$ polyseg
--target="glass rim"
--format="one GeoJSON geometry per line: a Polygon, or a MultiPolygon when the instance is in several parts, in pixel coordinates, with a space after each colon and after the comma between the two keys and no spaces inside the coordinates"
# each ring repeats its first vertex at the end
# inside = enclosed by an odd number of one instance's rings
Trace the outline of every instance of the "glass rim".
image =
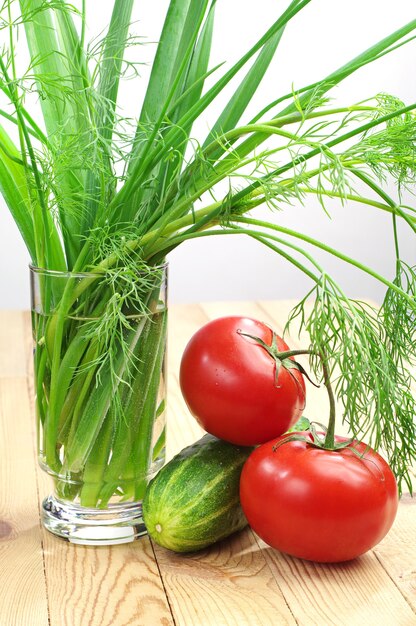
{"type": "MultiPolygon", "coordinates": [[[[31,273],[38,275],[43,275],[60,278],[66,277],[77,278],[83,278],[92,277],[96,278],[105,276],[105,272],[73,272],[69,270],[55,270],[43,268],[38,267],[31,263],[29,263],[28,266],[31,273]]],[[[149,269],[154,270],[166,270],[170,262],[166,261],[164,263],[152,266],[148,266],[149,269]]],[[[138,273],[141,273],[139,269],[138,273]]]]}

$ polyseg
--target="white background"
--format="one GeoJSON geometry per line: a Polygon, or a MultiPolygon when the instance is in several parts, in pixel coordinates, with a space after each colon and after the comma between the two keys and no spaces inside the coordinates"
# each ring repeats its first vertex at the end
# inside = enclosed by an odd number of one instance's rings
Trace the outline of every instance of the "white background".
{"type": "MultiPolygon", "coordinates": [[[[282,94],[323,77],[377,41],[416,17],[415,0],[351,0],[344,2],[329,0],[313,0],[287,27],[271,69],[253,101],[249,113],[253,113],[267,103],[282,94]]],[[[209,238],[186,243],[170,255],[170,302],[187,302],[204,300],[301,298],[312,285],[304,277],[273,253],[252,240],[232,236],[209,238]]],[[[306,206],[293,205],[269,217],[288,227],[307,233],[359,259],[389,277],[394,275],[393,243],[389,216],[374,209],[351,204],[343,208],[337,201],[330,204],[331,220],[318,204],[309,199],[306,206]]],[[[212,64],[227,60],[227,67],[255,42],[288,4],[279,0],[257,0],[253,2],[237,0],[218,0],[212,64]]],[[[415,72],[416,46],[414,42],[360,71],[330,93],[338,105],[352,104],[383,91],[394,94],[409,104],[416,101],[416,83],[415,72]]],[[[0,308],[27,308],[29,303],[27,264],[29,260],[23,244],[3,202],[0,206],[0,308]]],[[[137,2],[134,30],[148,42],[137,50],[144,62],[149,62],[153,53],[168,2],[164,0],[142,0],[137,2]]],[[[335,275],[351,296],[368,296],[381,300],[383,288],[357,271],[323,254],[316,254],[328,270],[335,275]]],[[[133,87],[129,83],[122,94],[122,103],[130,115],[138,114],[149,68],[143,65],[141,81],[133,87]]],[[[106,27],[111,10],[112,0],[88,0],[89,15],[95,34],[106,27]]],[[[409,231],[402,228],[402,253],[408,261],[414,263],[416,259],[415,243],[409,231]]],[[[211,110],[202,123],[204,131],[220,112],[223,101],[211,110]]],[[[405,198],[408,204],[415,204],[411,195],[405,198]]]]}

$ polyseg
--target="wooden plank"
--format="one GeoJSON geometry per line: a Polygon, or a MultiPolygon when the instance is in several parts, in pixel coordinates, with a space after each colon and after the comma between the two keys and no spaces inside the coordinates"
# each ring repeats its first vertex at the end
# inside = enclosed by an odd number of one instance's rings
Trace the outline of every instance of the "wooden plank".
{"type": "MultiPolygon", "coordinates": [[[[400,504],[396,520],[391,530],[385,538],[374,550],[376,556],[389,576],[401,592],[416,614],[416,503],[416,499],[407,494],[401,498],[400,504]]],[[[413,623],[416,623],[416,615],[413,623]]]]}
{"type": "MultiPolygon", "coordinates": [[[[262,625],[295,624],[290,611],[262,554],[258,551],[253,533],[247,530],[204,551],[190,555],[177,555],[157,546],[155,550],[161,574],[177,626],[185,625],[200,626],[214,626],[229,625],[242,626],[256,624],[260,615],[262,625]]],[[[169,343],[168,349],[170,378],[169,399],[169,417],[170,431],[175,430],[175,445],[179,449],[195,440],[202,432],[186,409],[177,384],[180,360],[184,348],[194,332],[209,320],[196,304],[171,307],[169,343]]]]}
{"type": "Polygon", "coordinates": [[[176,305],[170,308],[169,315],[168,338],[168,391],[167,414],[167,456],[168,460],[184,447],[189,445],[201,437],[205,433],[190,414],[179,388],[179,378],[180,360],[187,343],[194,332],[208,320],[198,305],[176,305]]]}
{"type": "MultiPolygon", "coordinates": [[[[416,613],[416,554],[415,550],[416,536],[416,500],[405,494],[402,498],[394,525],[385,539],[375,548],[374,552],[388,575],[416,613]]],[[[272,318],[280,321],[286,319],[295,301],[282,301],[280,302],[260,302],[260,307],[272,318]]],[[[301,338],[297,340],[295,324],[290,340],[295,346],[302,342],[307,343],[306,333],[302,334],[301,338]]],[[[337,433],[348,434],[348,427],[345,423],[341,425],[338,419],[337,433]]],[[[316,406],[315,402],[319,394],[312,390],[314,407],[316,406]]],[[[308,404],[310,401],[311,391],[308,387],[308,404]]],[[[341,406],[338,402],[338,414],[341,415],[341,406]]],[[[407,491],[406,485],[403,490],[407,491]]]]}
{"type": "Polygon", "coordinates": [[[198,553],[178,555],[156,546],[156,554],[177,626],[279,626],[296,624],[291,611],[286,604],[262,553],[258,550],[253,538],[253,534],[247,529],[226,540],[198,553]]]}
{"type": "Polygon", "coordinates": [[[190,445],[205,433],[189,412],[180,390],[177,375],[171,372],[168,379],[167,427],[167,448],[166,457],[168,461],[179,451],[184,447],[190,445]]]}
{"type": "MultiPolygon", "coordinates": [[[[75,626],[87,624],[91,626],[147,626],[151,624],[167,626],[173,626],[172,616],[160,576],[153,549],[148,537],[144,537],[134,543],[114,546],[91,547],[71,544],[43,530],[45,569],[47,582],[50,619],[50,626],[75,626]]],[[[40,493],[43,498],[51,491],[51,483],[39,468],[40,493]]]]}
{"type": "MultiPolygon", "coordinates": [[[[91,626],[147,626],[151,624],[169,626],[173,624],[172,616],[163,587],[150,540],[146,537],[132,544],[104,547],[88,547],[75,545],[58,538],[43,529],[44,553],[44,563],[48,592],[50,626],[75,626],[79,624],[91,626]]],[[[43,498],[52,490],[52,483],[46,474],[37,467],[37,476],[39,487],[39,506],[43,498]]],[[[24,329],[26,350],[31,353],[30,317],[26,316],[24,329]]],[[[33,387],[30,392],[33,398],[33,387]]],[[[32,418],[34,423],[33,409],[32,418]]]]}
{"type": "Polygon", "coordinates": [[[25,332],[27,313],[20,311],[12,311],[0,310],[0,378],[6,378],[27,377],[27,353],[25,341],[25,332]]]}
{"type": "Polygon", "coordinates": [[[50,626],[76,626],[80,625],[97,626],[123,626],[174,625],[160,578],[152,547],[147,536],[132,544],[104,547],[88,547],[71,544],[53,536],[44,531],[45,543],[45,566],[48,584],[48,593],[50,617],[50,626]]]}
{"type": "Polygon", "coordinates": [[[168,345],[168,369],[178,378],[181,358],[186,345],[196,331],[209,320],[208,319],[199,305],[183,305],[179,304],[174,306],[170,307],[169,314],[168,345]]]}
{"type": "MultiPolygon", "coordinates": [[[[151,591],[146,592],[146,583],[150,590],[151,585],[139,567],[145,565],[150,572],[152,563],[148,539],[141,540],[133,546],[117,546],[113,548],[88,548],[67,544],[45,533],[45,559],[52,626],[82,623],[95,625],[136,623],[160,623],[155,615],[146,615],[139,613],[143,608],[143,599],[150,606],[151,591]]],[[[244,572],[243,581],[247,578],[250,582],[244,590],[240,589],[239,596],[246,597],[248,587],[259,598],[258,605],[265,617],[265,624],[272,624],[277,617],[282,624],[294,624],[290,612],[276,587],[273,599],[269,599],[273,578],[262,557],[245,556],[243,562],[240,553],[248,554],[251,546],[255,546],[253,535],[249,533],[249,539],[239,540],[233,548],[227,550],[228,569],[231,587],[228,595],[223,595],[224,582],[218,562],[218,547],[214,548],[214,554],[207,561],[216,572],[216,581],[213,588],[218,599],[210,609],[204,594],[201,595],[201,585],[209,594],[209,584],[205,585],[207,563],[202,568],[198,564],[202,556],[198,555],[191,575],[196,584],[186,593],[188,600],[185,611],[192,618],[182,623],[183,577],[179,571],[177,562],[189,565],[189,561],[158,548],[159,567],[173,607],[177,623],[208,624],[237,623],[245,625],[244,614],[250,615],[250,602],[246,601],[244,610],[235,611],[230,608],[230,594],[234,596],[235,588],[239,589],[239,583],[234,581],[237,571],[244,572]],[[202,622],[200,608],[202,603],[205,607],[202,622]],[[170,558],[176,559],[172,570],[170,558]],[[211,616],[212,622],[206,621],[207,614],[211,616]]],[[[178,388],[177,377],[181,353],[190,336],[206,319],[197,307],[179,307],[171,313],[174,326],[173,339],[171,334],[169,370],[171,374],[169,396],[169,423],[177,436],[171,453],[196,439],[202,433],[195,421],[187,414],[178,388]]],[[[46,495],[48,489],[45,477],[40,476],[41,492],[46,495]]],[[[188,569],[186,579],[190,578],[188,569]]]]}
{"type": "Polygon", "coordinates": [[[270,548],[259,539],[259,545],[269,565],[278,579],[283,593],[298,623],[307,626],[320,626],[324,625],[343,626],[363,625],[370,626],[413,626],[416,622],[416,615],[400,593],[380,564],[373,553],[368,553],[358,559],[342,564],[317,564],[292,558],[270,548]]]}
{"type": "MultiPolygon", "coordinates": [[[[48,622],[48,612],[39,517],[32,430],[26,378],[0,378],[0,385],[0,588],[0,624],[7,626],[46,626],[48,622]]],[[[7,322],[11,331],[7,339],[3,333],[2,342],[2,349],[7,352],[13,350],[11,343],[15,334],[13,327],[13,316],[2,315],[2,320],[7,322]]],[[[16,328],[20,328],[20,320],[16,319],[16,328]]]]}
{"type": "MultiPolygon", "coordinates": [[[[280,624],[331,624],[352,626],[356,624],[410,626],[416,623],[416,617],[399,592],[398,587],[411,605],[415,606],[414,538],[416,520],[412,505],[400,506],[398,519],[392,531],[373,553],[349,564],[330,566],[315,565],[284,556],[262,544],[258,545],[249,529],[205,551],[191,555],[176,555],[156,546],[157,566],[154,560],[150,542],[146,539],[127,546],[92,548],[69,545],[45,532],[45,565],[47,573],[51,608],[51,626],[99,625],[173,624],[159,577],[159,568],[177,625],[280,624]]],[[[201,431],[187,411],[179,390],[177,379],[181,354],[191,335],[211,316],[230,314],[251,314],[267,321],[268,317],[275,322],[284,316],[287,303],[273,304],[272,309],[244,303],[223,303],[219,305],[171,307],[169,334],[169,435],[170,454],[197,438],[201,431]]],[[[13,615],[16,621],[4,620],[1,609],[4,603],[0,601],[0,623],[12,626],[47,624],[47,618],[36,621],[36,611],[31,610],[29,620],[13,615]]],[[[32,576],[29,582],[13,581],[9,595],[14,598],[13,610],[24,608],[25,597],[16,598],[16,585],[20,583],[24,594],[31,593],[32,576]]],[[[40,472],[39,482],[41,495],[46,495],[50,487],[46,476],[40,472]]],[[[29,322],[26,315],[26,356],[31,352],[29,322]]],[[[44,589],[34,594],[38,602],[47,603],[44,589]]],[[[25,538],[29,559],[37,549],[29,546],[25,538]]],[[[16,449],[21,442],[20,438],[5,450],[16,449]]],[[[13,318],[5,321],[13,326],[13,318]]]]}
{"type": "Polygon", "coordinates": [[[33,362],[34,344],[32,333],[32,323],[30,311],[22,311],[22,335],[25,359],[25,369],[28,380],[29,393],[33,394],[34,384],[33,362]]]}
{"type": "MultiPolygon", "coordinates": [[[[408,625],[416,623],[416,617],[406,600],[414,607],[416,582],[414,564],[415,560],[416,516],[411,520],[410,506],[400,505],[398,517],[392,531],[378,547],[375,553],[371,552],[351,563],[338,565],[320,565],[293,559],[274,550],[258,539],[258,543],[270,567],[274,573],[285,598],[299,624],[335,624],[341,626],[353,624],[387,624],[408,625]],[[397,557],[393,557],[398,545],[402,546],[397,557]],[[399,556],[407,550],[407,555],[399,556]],[[363,588],[369,592],[363,593],[363,588]]],[[[280,332],[294,303],[289,301],[256,303],[236,302],[203,304],[202,308],[211,319],[225,315],[241,315],[253,317],[271,325],[276,331],[280,332]]],[[[325,390],[315,390],[309,386],[307,392],[308,410],[304,413],[309,416],[325,412],[325,390]]],[[[295,329],[288,341],[295,348],[307,343],[305,335],[298,338],[295,329]]]]}
{"type": "MultiPolygon", "coordinates": [[[[145,626],[151,625],[174,626],[172,616],[160,576],[153,549],[148,537],[144,537],[134,543],[114,546],[91,547],[72,544],[54,536],[43,529],[45,570],[47,583],[50,620],[50,626],[76,626],[85,624],[89,626],[145,626]]],[[[43,497],[49,493],[51,485],[48,479],[39,469],[40,492],[43,497]]]]}

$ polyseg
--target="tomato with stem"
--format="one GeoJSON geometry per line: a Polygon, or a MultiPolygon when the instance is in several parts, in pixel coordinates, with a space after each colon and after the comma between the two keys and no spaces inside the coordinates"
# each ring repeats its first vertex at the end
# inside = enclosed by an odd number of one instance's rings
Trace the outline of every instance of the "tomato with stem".
{"type": "MultiPolygon", "coordinates": [[[[382,540],[393,524],[398,506],[398,489],[391,469],[381,456],[363,443],[349,441],[347,446],[334,450],[315,447],[311,433],[303,433],[303,440],[287,434],[257,448],[250,456],[243,469],[240,484],[240,497],[243,510],[251,527],[268,545],[293,556],[319,562],[339,562],[352,559],[366,552],[382,540]]],[[[342,439],[335,438],[336,443],[346,442],[342,439]]]]}
{"type": "Polygon", "coordinates": [[[291,357],[287,357],[288,345],[264,323],[247,317],[230,316],[216,319],[206,324],[193,335],[183,354],[180,370],[180,384],[183,395],[190,411],[205,430],[219,438],[238,445],[257,445],[276,437],[287,431],[300,417],[305,404],[305,386],[301,367],[291,357]]]}
{"type": "MultiPolygon", "coordinates": [[[[240,497],[243,510],[251,527],[270,546],[296,557],[319,562],[339,562],[353,559],[366,552],[382,540],[393,524],[398,509],[398,488],[392,470],[380,455],[364,443],[341,437],[335,436],[335,402],[325,356],[320,353],[324,382],[328,393],[330,409],[328,428],[322,427],[323,434],[317,432],[314,423],[307,432],[288,433],[257,448],[249,457],[243,469],[240,482],[240,497]]],[[[297,354],[311,351],[293,351],[297,354]]]]}

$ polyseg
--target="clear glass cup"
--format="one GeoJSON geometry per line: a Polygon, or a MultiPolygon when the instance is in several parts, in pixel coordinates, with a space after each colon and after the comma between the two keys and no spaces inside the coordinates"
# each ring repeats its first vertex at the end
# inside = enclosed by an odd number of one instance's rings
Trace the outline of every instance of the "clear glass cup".
{"type": "Polygon", "coordinates": [[[34,348],[35,396],[39,463],[53,479],[54,492],[43,500],[42,522],[48,530],[75,543],[90,544],[112,544],[132,541],[146,532],[142,519],[141,504],[147,483],[163,464],[165,456],[166,354],[167,322],[167,265],[148,268],[138,268],[137,272],[65,273],[30,267],[32,321],[34,348]]]}

